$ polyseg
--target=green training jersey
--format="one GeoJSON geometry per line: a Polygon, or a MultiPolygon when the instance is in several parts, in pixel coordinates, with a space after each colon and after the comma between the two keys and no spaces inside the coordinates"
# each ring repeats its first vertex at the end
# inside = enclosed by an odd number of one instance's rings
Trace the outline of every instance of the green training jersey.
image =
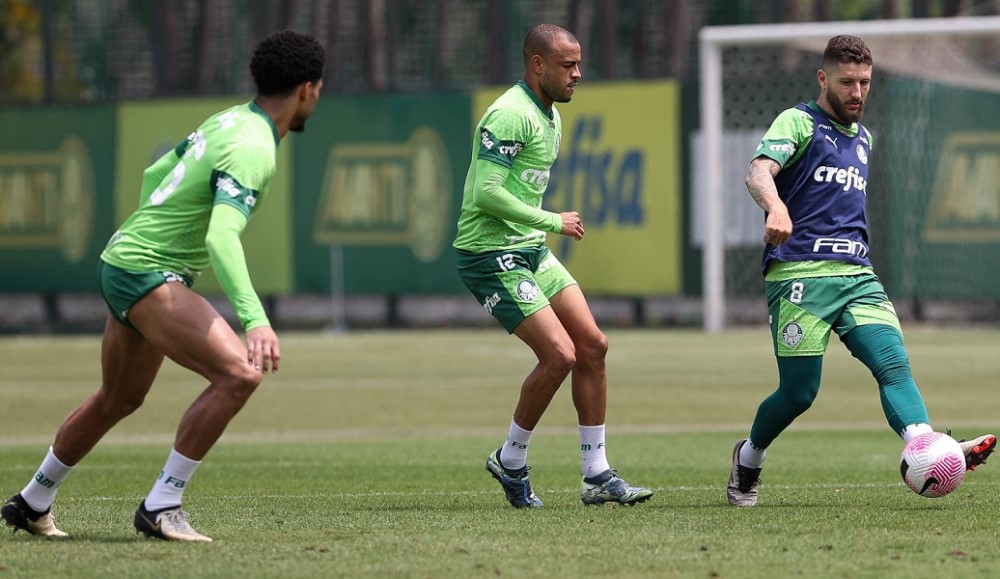
{"type": "Polygon", "coordinates": [[[137,272],[172,271],[195,279],[212,261],[226,293],[247,329],[247,322],[261,326],[262,309],[250,283],[238,236],[264,197],[275,170],[279,134],[270,116],[252,101],[220,112],[208,119],[175,148],[164,155],[144,171],[138,207],[111,238],[101,255],[101,260],[127,271],[137,272]],[[213,218],[227,223],[225,228],[236,235],[210,257],[206,237],[213,218]],[[213,213],[213,209],[221,205],[232,209],[213,213]]]}
{"type": "Polygon", "coordinates": [[[453,244],[455,248],[475,253],[525,247],[537,247],[544,243],[547,232],[561,232],[562,222],[559,214],[541,210],[542,198],[549,181],[551,168],[557,158],[561,136],[561,118],[554,106],[549,112],[530,88],[522,80],[501,95],[486,111],[478,125],[473,140],[472,159],[465,184],[457,234],[453,244]]]}

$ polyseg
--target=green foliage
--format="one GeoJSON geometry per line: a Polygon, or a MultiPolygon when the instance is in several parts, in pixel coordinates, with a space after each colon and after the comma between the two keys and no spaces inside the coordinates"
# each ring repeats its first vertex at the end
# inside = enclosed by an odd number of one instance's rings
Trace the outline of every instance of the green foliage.
{"type": "MultiPolygon", "coordinates": [[[[899,440],[885,426],[871,376],[834,341],[825,366],[825,381],[816,405],[770,448],[757,509],[734,509],[724,501],[732,446],[747,430],[758,402],[774,387],[774,363],[764,329],[711,335],[694,332],[610,331],[609,458],[628,480],[657,490],[651,501],[633,508],[586,508],[579,501],[579,454],[568,388],[558,394],[531,443],[532,481],[546,508],[536,511],[512,510],[483,466],[486,456],[503,438],[521,379],[534,363],[525,346],[500,332],[359,333],[344,336],[288,335],[281,341],[285,357],[279,375],[267,379],[193,478],[184,503],[196,528],[216,539],[208,545],[180,545],[138,538],[130,520],[166,458],[178,417],[204,384],[200,378],[167,363],[144,408],[121,423],[63,484],[54,510],[59,526],[74,537],[66,542],[0,532],[0,571],[4,577],[53,576],[94,577],[598,577],[987,577],[995,574],[996,514],[1000,508],[1000,474],[991,463],[970,474],[958,491],[942,499],[924,499],[906,490],[898,475],[899,440]]],[[[4,372],[0,377],[0,489],[5,496],[19,491],[33,473],[61,419],[99,383],[99,338],[0,338],[4,372]]],[[[959,438],[995,429],[999,403],[994,394],[1000,331],[910,331],[907,336],[912,363],[938,429],[952,427],[959,438]]]]}

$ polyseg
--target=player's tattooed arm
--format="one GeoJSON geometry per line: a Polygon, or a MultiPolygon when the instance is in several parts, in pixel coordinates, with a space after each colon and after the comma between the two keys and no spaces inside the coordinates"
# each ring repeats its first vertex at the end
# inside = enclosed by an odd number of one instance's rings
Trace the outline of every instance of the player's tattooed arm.
{"type": "Polygon", "coordinates": [[[774,179],[781,168],[777,162],[767,157],[757,157],[751,161],[745,181],[746,186],[755,203],[765,211],[769,211],[770,201],[779,198],[774,179]]]}
{"type": "Polygon", "coordinates": [[[786,242],[792,233],[793,225],[786,206],[779,197],[774,179],[781,167],[775,160],[765,157],[757,157],[751,162],[745,182],[747,188],[752,198],[767,214],[763,239],[766,244],[780,245],[786,242]]]}

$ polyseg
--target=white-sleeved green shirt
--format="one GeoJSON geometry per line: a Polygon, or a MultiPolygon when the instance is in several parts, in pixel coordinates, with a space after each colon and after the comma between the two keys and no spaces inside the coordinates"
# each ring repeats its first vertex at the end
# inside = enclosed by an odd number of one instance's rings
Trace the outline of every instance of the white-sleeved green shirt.
{"type": "Polygon", "coordinates": [[[135,272],[171,271],[195,278],[211,263],[225,292],[245,329],[269,324],[250,280],[239,237],[248,220],[264,197],[275,170],[279,134],[271,118],[252,101],[225,110],[209,118],[174,149],[160,158],[144,172],[138,207],[113,236],[100,256],[102,260],[123,270],[135,272]]]}
{"type": "Polygon", "coordinates": [[[531,89],[522,81],[505,92],[488,108],[478,125],[473,141],[472,159],[465,183],[456,239],[453,244],[455,248],[475,253],[543,245],[547,232],[561,232],[562,222],[559,214],[541,209],[543,195],[549,182],[551,168],[557,157],[561,138],[561,118],[554,106],[548,111],[531,89]]]}

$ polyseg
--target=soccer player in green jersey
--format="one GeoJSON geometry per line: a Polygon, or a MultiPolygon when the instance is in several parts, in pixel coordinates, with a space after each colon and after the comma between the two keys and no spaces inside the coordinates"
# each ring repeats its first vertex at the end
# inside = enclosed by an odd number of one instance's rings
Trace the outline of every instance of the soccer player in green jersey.
{"type": "Polygon", "coordinates": [[[279,343],[251,283],[239,236],[264,199],[274,172],[279,140],[290,131],[301,131],[316,105],[322,85],[325,51],[315,39],[286,30],[269,36],[256,47],[249,67],[258,91],[253,100],[215,114],[144,172],[138,208],[112,237],[100,258],[100,288],[110,311],[102,340],[102,386],[67,417],[36,474],[24,489],[5,503],[0,512],[9,525],[36,535],[66,537],[54,524],[50,509],[62,481],[114,425],[142,405],[165,356],[204,377],[210,383],[181,418],[172,451],[146,499],[140,504],[134,519],[135,529],[147,536],[180,541],[211,541],[193,528],[181,506],[183,494],[197,466],[268,372],[277,372],[281,356],[279,343]],[[190,289],[195,278],[211,264],[245,332],[245,345],[208,301],[190,289]]]}
{"type": "MultiPolygon", "coordinates": [[[[751,162],[745,182],[750,195],[765,212],[763,265],[772,337],[779,375],[778,388],[760,404],[748,437],[736,442],[726,496],[733,506],[753,507],[757,504],[759,477],[768,446],[813,403],[820,385],[823,358],[832,329],[855,358],[867,366],[875,378],[887,423],[904,440],[932,431],[924,401],[914,382],[897,315],[870,263],[865,210],[868,170],[874,138],[860,123],[871,85],[873,61],[869,47],[858,37],[843,35],[829,39],[817,77],[821,92],[818,100],[782,111],[765,134],[751,162]]],[[[996,447],[996,437],[990,433],[961,443],[968,470],[984,462],[996,447]]]]}
{"type": "Polygon", "coordinates": [[[459,275],[477,300],[510,332],[529,345],[539,362],[523,383],[505,444],[487,457],[486,468],[500,484],[513,507],[542,508],[542,501],[534,494],[528,477],[527,450],[534,429],[565,377],[572,375],[572,397],[578,415],[583,467],[582,500],[586,505],[612,502],[631,505],[648,499],[653,491],[627,484],[609,465],[605,450],[606,375],[604,363],[609,341],[599,328],[576,281],[545,245],[547,231],[581,240],[586,232],[577,211],[554,213],[541,209],[542,200],[560,144],[561,120],[554,103],[570,102],[580,77],[581,49],[573,33],[552,24],[539,24],[530,29],[523,43],[524,78],[490,105],[476,128],[455,241],[459,275]]]}

